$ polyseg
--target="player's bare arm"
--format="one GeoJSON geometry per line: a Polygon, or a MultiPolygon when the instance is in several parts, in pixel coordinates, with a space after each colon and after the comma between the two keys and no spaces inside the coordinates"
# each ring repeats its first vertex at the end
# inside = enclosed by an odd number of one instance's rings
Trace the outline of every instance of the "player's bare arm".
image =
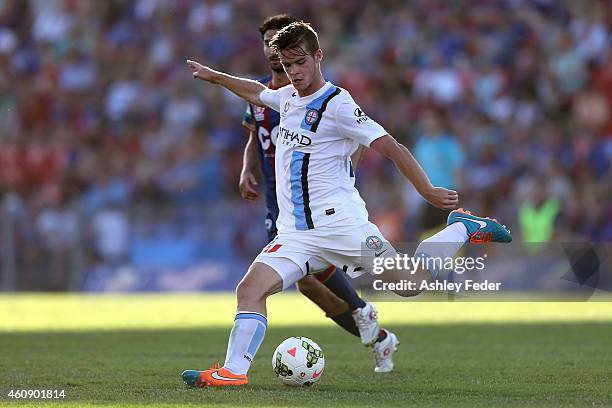
{"type": "Polygon", "coordinates": [[[457,207],[458,201],[458,193],[455,191],[433,186],[422,168],[407,148],[398,142],[390,135],[386,135],[377,139],[371,143],[370,147],[393,161],[400,171],[415,187],[420,194],[431,204],[441,209],[453,209],[457,207]]]}
{"type": "Polygon", "coordinates": [[[244,78],[234,76],[218,71],[214,70],[195,61],[187,60],[187,65],[192,71],[193,77],[199,79],[222,86],[244,99],[248,102],[258,106],[266,106],[259,98],[259,94],[267,88],[262,84],[256,81],[244,78]]]}
{"type": "Polygon", "coordinates": [[[254,131],[249,131],[249,138],[246,145],[243,156],[243,164],[239,184],[239,190],[242,198],[249,200],[255,200],[259,197],[259,193],[256,190],[258,183],[256,179],[255,174],[259,166],[259,157],[257,149],[258,149],[256,137],[257,137],[254,131]]]}

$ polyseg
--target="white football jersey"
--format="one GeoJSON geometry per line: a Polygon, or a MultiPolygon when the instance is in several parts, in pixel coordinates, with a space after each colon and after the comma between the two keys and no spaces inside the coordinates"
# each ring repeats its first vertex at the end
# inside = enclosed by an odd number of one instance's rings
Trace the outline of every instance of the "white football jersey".
{"type": "Polygon", "coordinates": [[[277,200],[280,209],[277,224],[279,232],[295,230],[304,231],[336,223],[350,218],[368,221],[368,214],[364,203],[355,187],[355,178],[350,156],[360,144],[368,147],[372,141],[387,134],[384,128],[364,114],[347,91],[328,82],[319,90],[308,97],[300,97],[292,84],[276,90],[267,89],[261,92],[260,98],[266,105],[280,113],[280,122],[276,148],[275,167],[277,200]]]}

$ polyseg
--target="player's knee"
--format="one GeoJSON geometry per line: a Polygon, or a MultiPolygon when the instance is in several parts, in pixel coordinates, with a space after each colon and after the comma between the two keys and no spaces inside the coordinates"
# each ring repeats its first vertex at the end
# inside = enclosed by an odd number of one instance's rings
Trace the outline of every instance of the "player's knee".
{"type": "Polygon", "coordinates": [[[261,283],[255,282],[251,279],[243,279],[237,286],[236,291],[237,299],[240,301],[257,301],[267,298],[267,293],[266,288],[261,283]]]}
{"type": "Polygon", "coordinates": [[[254,291],[252,285],[251,285],[243,279],[238,284],[236,288],[236,296],[238,300],[238,302],[247,300],[251,300],[251,297],[253,297],[254,291]]]}
{"type": "Polygon", "coordinates": [[[274,271],[268,267],[251,266],[248,272],[245,276],[239,283],[236,288],[236,295],[239,303],[248,302],[257,302],[265,299],[270,295],[282,289],[282,281],[274,271]]]}

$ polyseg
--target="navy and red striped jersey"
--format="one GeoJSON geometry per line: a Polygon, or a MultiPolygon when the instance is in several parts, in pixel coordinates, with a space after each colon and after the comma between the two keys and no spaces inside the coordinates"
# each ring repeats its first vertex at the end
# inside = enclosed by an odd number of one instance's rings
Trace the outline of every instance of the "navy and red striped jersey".
{"type": "MultiPolygon", "coordinates": [[[[279,113],[268,107],[261,107],[250,104],[248,104],[242,124],[248,129],[255,132],[258,142],[262,170],[264,178],[266,203],[267,209],[274,222],[278,216],[279,211],[276,194],[275,167],[274,163],[275,159],[276,143],[278,134],[280,118],[279,113]]],[[[277,89],[271,85],[271,75],[257,81],[272,89],[277,89]]]]}

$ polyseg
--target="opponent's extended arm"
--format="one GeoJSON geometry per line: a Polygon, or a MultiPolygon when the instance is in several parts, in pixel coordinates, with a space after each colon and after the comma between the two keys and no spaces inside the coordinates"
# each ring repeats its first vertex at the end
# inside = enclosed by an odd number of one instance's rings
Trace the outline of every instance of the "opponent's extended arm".
{"type": "Polygon", "coordinates": [[[194,77],[211,83],[220,85],[234,93],[248,102],[258,106],[266,106],[259,98],[259,94],[267,88],[264,85],[256,81],[244,78],[237,77],[218,71],[214,70],[195,61],[187,60],[187,64],[192,71],[194,77]]]}
{"type": "Polygon", "coordinates": [[[407,148],[398,142],[390,135],[386,135],[375,140],[371,143],[370,147],[392,160],[401,172],[415,187],[420,194],[431,204],[441,209],[455,209],[458,203],[458,195],[456,191],[446,189],[439,187],[434,187],[431,183],[425,172],[407,148]]]}

